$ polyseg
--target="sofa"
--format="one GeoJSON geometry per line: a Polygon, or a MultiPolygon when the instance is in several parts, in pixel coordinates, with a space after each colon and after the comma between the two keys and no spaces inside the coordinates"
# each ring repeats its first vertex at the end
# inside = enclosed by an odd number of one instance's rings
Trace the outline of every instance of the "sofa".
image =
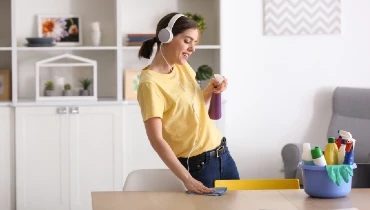
{"type": "MultiPolygon", "coordinates": [[[[332,101],[332,114],[327,133],[327,137],[338,137],[338,129],[349,131],[356,140],[354,154],[355,163],[358,165],[358,169],[355,169],[352,183],[354,188],[370,187],[370,89],[363,88],[343,87],[337,87],[334,91],[332,101]]],[[[284,164],[284,178],[298,178],[301,184],[303,183],[302,172],[297,166],[301,160],[302,148],[303,141],[302,143],[291,143],[284,145],[281,151],[282,160],[284,164]]]]}

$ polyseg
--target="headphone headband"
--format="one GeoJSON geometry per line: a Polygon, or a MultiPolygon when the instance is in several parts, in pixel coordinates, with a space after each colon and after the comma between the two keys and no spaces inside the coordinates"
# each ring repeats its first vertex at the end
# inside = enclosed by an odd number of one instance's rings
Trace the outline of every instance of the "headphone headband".
{"type": "Polygon", "coordinates": [[[165,28],[160,30],[158,34],[158,38],[160,42],[164,43],[168,43],[172,41],[173,37],[172,29],[174,25],[178,18],[179,18],[186,15],[181,14],[177,14],[173,16],[169,22],[167,27],[165,28]]]}
{"type": "Polygon", "coordinates": [[[172,33],[172,29],[174,25],[174,24],[177,20],[179,18],[185,15],[181,14],[177,14],[173,16],[169,22],[167,27],[172,33]]]}

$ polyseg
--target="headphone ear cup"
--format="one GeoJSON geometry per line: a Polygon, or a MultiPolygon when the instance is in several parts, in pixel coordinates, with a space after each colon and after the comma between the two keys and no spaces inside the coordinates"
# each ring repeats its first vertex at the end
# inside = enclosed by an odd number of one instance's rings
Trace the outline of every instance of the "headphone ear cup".
{"type": "Polygon", "coordinates": [[[165,29],[161,29],[158,34],[158,38],[160,42],[164,43],[168,43],[172,41],[173,35],[171,31],[167,28],[163,28],[165,29]]]}

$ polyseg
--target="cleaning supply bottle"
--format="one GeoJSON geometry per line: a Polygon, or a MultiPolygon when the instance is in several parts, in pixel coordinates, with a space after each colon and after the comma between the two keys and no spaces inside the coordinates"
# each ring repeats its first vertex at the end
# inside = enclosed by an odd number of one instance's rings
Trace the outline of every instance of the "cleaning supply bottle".
{"type": "Polygon", "coordinates": [[[341,143],[339,147],[338,154],[338,164],[343,164],[344,162],[345,155],[346,151],[345,152],[346,146],[346,140],[342,139],[341,138],[341,143]]]}
{"type": "Polygon", "coordinates": [[[346,146],[346,151],[345,155],[344,162],[343,164],[352,165],[354,162],[354,153],[353,142],[351,141],[347,141],[346,146]]]}
{"type": "Polygon", "coordinates": [[[315,148],[311,150],[312,160],[313,158],[314,165],[319,166],[325,166],[327,165],[326,162],[325,158],[320,147],[315,147],[315,148]]]}
{"type": "Polygon", "coordinates": [[[311,148],[310,143],[304,143],[303,146],[302,158],[301,158],[304,165],[314,165],[314,163],[312,159],[311,150],[311,148]]]}
{"type": "MultiPolygon", "coordinates": [[[[209,116],[212,120],[219,120],[221,117],[221,93],[212,93],[210,104],[208,112],[209,116]]],[[[215,78],[218,82],[220,84],[222,83],[224,78],[220,75],[218,74],[214,74],[215,78]]]]}
{"type": "Polygon", "coordinates": [[[327,165],[337,165],[338,163],[338,148],[336,144],[335,143],[335,139],[334,137],[330,137],[328,140],[328,142],[325,148],[324,155],[327,165]]]}

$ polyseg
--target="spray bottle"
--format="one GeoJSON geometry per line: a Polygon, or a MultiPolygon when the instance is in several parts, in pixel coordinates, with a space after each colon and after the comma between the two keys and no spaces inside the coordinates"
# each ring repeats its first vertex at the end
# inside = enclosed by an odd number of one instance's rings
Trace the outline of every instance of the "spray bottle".
{"type": "MultiPolygon", "coordinates": [[[[212,93],[212,95],[208,112],[209,116],[212,120],[219,120],[221,117],[221,93],[212,93]]],[[[218,82],[220,84],[223,82],[224,78],[219,74],[215,74],[214,76],[215,78],[218,82]]]]}
{"type": "Polygon", "coordinates": [[[343,164],[350,165],[352,165],[354,162],[354,147],[353,143],[355,142],[352,141],[347,141],[346,146],[345,152],[346,151],[344,160],[343,164]]]}
{"type": "Polygon", "coordinates": [[[341,138],[342,140],[341,145],[339,149],[338,156],[338,164],[347,164],[351,165],[352,162],[353,164],[354,153],[353,149],[354,151],[355,142],[356,140],[352,138],[352,134],[350,132],[342,130],[338,130],[340,140],[341,138]]]}

